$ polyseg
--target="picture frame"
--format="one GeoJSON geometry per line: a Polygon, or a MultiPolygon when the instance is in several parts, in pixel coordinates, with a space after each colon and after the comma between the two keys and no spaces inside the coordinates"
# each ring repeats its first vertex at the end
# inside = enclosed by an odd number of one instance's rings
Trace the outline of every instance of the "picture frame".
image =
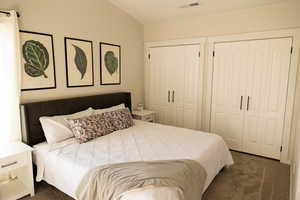
{"type": "Polygon", "coordinates": [[[77,87],[85,87],[94,86],[94,72],[93,49],[93,41],[69,37],[64,37],[65,51],[66,73],[66,82],[68,88],[77,87]]]}
{"type": "Polygon", "coordinates": [[[113,44],[102,42],[100,42],[100,85],[120,85],[121,83],[121,47],[122,46],[113,44]]]}
{"type": "Polygon", "coordinates": [[[41,90],[46,89],[55,89],[56,87],[55,57],[53,39],[53,35],[44,33],[20,30],[20,34],[21,50],[22,50],[21,57],[21,91],[41,90]]]}

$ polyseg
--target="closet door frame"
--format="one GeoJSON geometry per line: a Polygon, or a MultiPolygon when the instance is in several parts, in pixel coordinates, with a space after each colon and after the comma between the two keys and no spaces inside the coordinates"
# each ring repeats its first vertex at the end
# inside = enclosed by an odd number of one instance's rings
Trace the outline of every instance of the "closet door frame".
{"type": "Polygon", "coordinates": [[[204,67],[207,52],[206,51],[206,42],[207,38],[195,38],[193,39],[187,39],[169,40],[154,42],[146,42],[144,45],[144,64],[145,62],[144,71],[144,88],[145,104],[148,105],[148,101],[149,87],[149,75],[148,77],[150,64],[151,57],[150,52],[150,48],[161,47],[177,46],[192,45],[200,45],[200,57],[199,68],[200,66],[199,75],[199,81],[198,81],[201,87],[199,88],[198,95],[198,99],[199,99],[198,103],[197,118],[198,116],[197,127],[198,130],[203,130],[202,126],[203,122],[202,123],[203,109],[202,111],[203,105],[203,94],[204,86],[203,77],[204,71],[205,65],[204,67]]]}
{"type": "Polygon", "coordinates": [[[217,54],[214,49],[215,43],[253,40],[281,38],[291,37],[293,40],[289,76],[285,117],[284,127],[282,141],[282,150],[280,158],[280,162],[284,163],[289,164],[291,163],[292,151],[293,140],[295,133],[295,125],[294,106],[297,107],[298,105],[297,101],[295,101],[295,97],[299,96],[296,91],[297,84],[297,75],[300,74],[300,70],[298,70],[298,64],[300,49],[300,29],[292,29],[288,30],[284,30],[243,34],[223,36],[213,37],[208,37],[206,45],[207,50],[206,59],[204,73],[204,83],[206,83],[204,94],[203,119],[202,126],[205,131],[210,131],[211,108],[212,96],[214,59],[214,54],[217,54]]]}

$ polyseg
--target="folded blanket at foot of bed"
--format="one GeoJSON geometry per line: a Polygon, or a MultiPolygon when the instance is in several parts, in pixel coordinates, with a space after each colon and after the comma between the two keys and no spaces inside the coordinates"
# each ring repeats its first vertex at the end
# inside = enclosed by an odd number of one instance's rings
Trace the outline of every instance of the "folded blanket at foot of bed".
{"type": "Polygon", "coordinates": [[[164,161],[133,162],[106,165],[96,168],[87,173],[81,182],[77,189],[76,195],[78,200],[116,200],[143,199],[148,200],[153,199],[157,200],[156,196],[166,200],[166,198],[174,200],[200,200],[202,196],[202,193],[207,175],[205,170],[198,162],[191,160],[168,160],[164,161]]]}

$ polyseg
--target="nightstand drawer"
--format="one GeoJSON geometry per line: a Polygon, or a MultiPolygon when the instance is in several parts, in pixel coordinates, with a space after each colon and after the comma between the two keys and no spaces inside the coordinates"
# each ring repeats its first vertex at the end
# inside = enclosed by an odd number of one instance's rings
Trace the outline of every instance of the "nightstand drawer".
{"type": "Polygon", "coordinates": [[[27,164],[28,160],[28,153],[22,153],[15,155],[0,159],[0,173],[2,173],[10,171],[21,167],[27,164]]]}
{"type": "Polygon", "coordinates": [[[153,111],[147,110],[143,110],[141,111],[133,111],[133,118],[139,120],[150,122],[156,123],[155,122],[155,120],[156,116],[155,118],[156,113],[153,111]]]}
{"type": "Polygon", "coordinates": [[[154,122],[154,115],[153,114],[151,115],[143,116],[142,119],[144,121],[150,122],[154,122]]]}

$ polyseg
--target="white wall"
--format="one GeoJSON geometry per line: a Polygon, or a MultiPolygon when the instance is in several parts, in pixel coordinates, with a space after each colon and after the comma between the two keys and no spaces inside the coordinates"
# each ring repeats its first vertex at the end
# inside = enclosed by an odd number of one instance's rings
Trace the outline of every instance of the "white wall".
{"type": "Polygon", "coordinates": [[[298,110],[298,124],[294,141],[294,158],[292,164],[291,170],[292,186],[291,184],[292,190],[292,195],[291,195],[293,200],[297,200],[300,199],[300,113],[298,110]]]}
{"type": "Polygon", "coordinates": [[[53,34],[54,38],[54,45],[56,69],[57,89],[22,92],[22,102],[29,102],[78,96],[89,95],[119,91],[131,91],[133,98],[133,105],[143,101],[143,26],[131,17],[105,0],[1,0],[0,10],[15,9],[20,12],[20,29],[30,31],[53,34]],[[71,88],[66,88],[64,40],[65,36],[89,40],[93,40],[95,87],[71,88]],[[121,45],[122,51],[122,84],[119,86],[100,86],[99,42],[101,41],[121,45]]]}
{"type": "Polygon", "coordinates": [[[205,36],[228,35],[228,34],[245,33],[266,31],[280,29],[293,28],[300,27],[300,1],[296,0],[286,0],[281,3],[246,9],[216,14],[212,14],[204,16],[198,16],[182,18],[175,18],[158,23],[148,24],[145,25],[144,34],[145,41],[153,41],[174,39],[183,38],[189,38],[205,36]]]}
{"type": "MultiPolygon", "coordinates": [[[[294,200],[299,200],[300,198],[300,69],[298,69],[298,86],[296,90],[295,109],[295,120],[294,124],[295,134],[293,140],[294,141],[293,148],[293,157],[291,165],[291,193],[291,199],[294,200]]],[[[299,63],[300,65],[300,60],[299,63]]]]}

